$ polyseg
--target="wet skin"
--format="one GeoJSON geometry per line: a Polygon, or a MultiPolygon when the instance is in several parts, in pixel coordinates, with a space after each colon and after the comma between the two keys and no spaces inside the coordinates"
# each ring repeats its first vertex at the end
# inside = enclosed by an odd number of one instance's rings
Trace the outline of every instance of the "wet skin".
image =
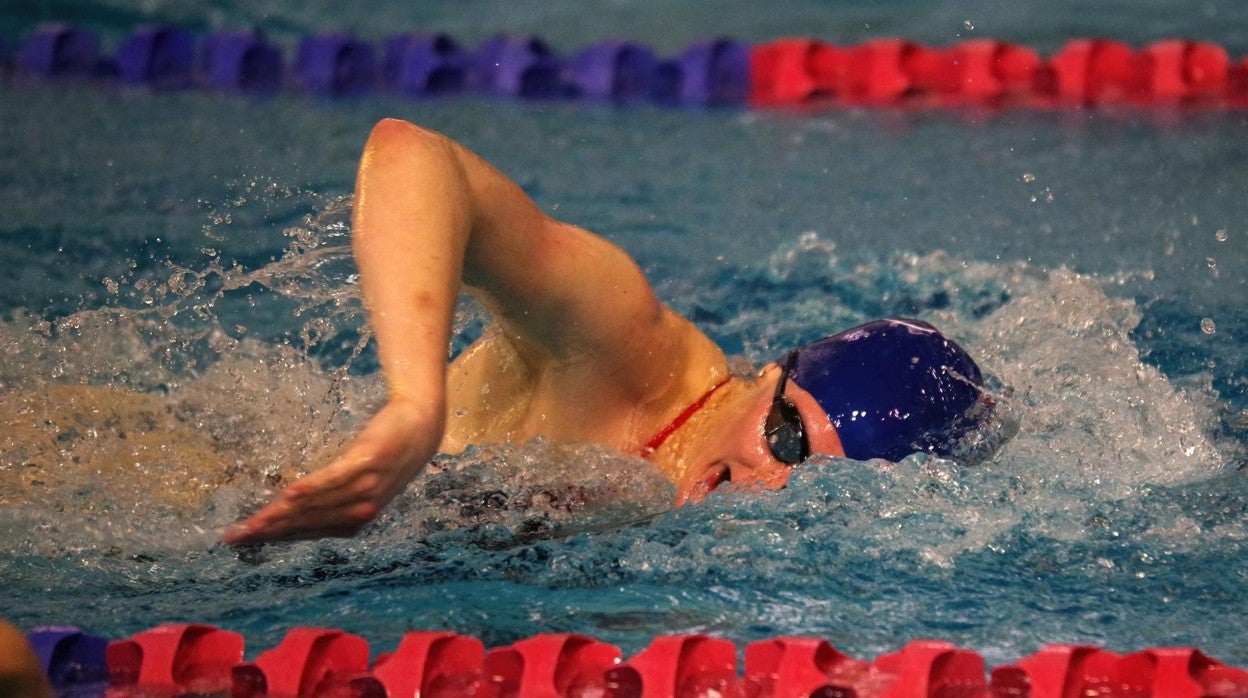
{"type": "MultiPolygon", "coordinates": [[[[656,463],[677,486],[677,504],[700,501],[719,484],[729,481],[738,485],[777,489],[786,484],[794,467],[773,457],[767,445],[764,427],[780,375],[780,368],[774,362],[761,369],[757,380],[749,381],[734,378],[711,398],[705,407],[669,439],[655,454],[656,463]]],[[[789,380],[784,393],[797,407],[813,454],[844,455],[840,441],[828,417],[812,396],[789,380]]]]}

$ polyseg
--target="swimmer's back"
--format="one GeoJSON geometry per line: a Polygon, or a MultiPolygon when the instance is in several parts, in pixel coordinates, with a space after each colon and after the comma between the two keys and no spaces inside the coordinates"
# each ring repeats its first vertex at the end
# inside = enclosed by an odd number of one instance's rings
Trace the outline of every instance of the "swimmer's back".
{"type": "Polygon", "coordinates": [[[482,338],[459,356],[448,370],[447,428],[442,444],[443,452],[459,452],[470,444],[522,442],[541,435],[551,440],[603,444],[631,453],[639,452],[643,440],[672,418],[671,414],[705,391],[707,383],[727,376],[727,363],[722,351],[691,324],[663,306],[663,342],[680,349],[666,354],[639,355],[636,361],[666,362],[666,370],[658,376],[649,392],[627,384],[619,375],[595,369],[591,360],[563,362],[540,356],[527,356],[498,324],[489,326],[482,338]]]}

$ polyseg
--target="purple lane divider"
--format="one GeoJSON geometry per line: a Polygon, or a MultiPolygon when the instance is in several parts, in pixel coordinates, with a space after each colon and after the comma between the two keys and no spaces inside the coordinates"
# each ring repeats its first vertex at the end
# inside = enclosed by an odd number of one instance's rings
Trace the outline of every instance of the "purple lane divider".
{"type": "Polygon", "coordinates": [[[484,42],[474,54],[474,87],[483,91],[502,96],[529,98],[555,98],[563,95],[563,86],[560,79],[561,61],[545,43],[535,37],[497,36],[484,42]]]}
{"type": "Polygon", "coordinates": [[[649,48],[635,43],[620,41],[611,41],[590,46],[579,53],[570,67],[571,81],[578,96],[596,100],[622,102],[636,101],[649,98],[654,89],[656,59],[649,48]]]}
{"type": "Polygon", "coordinates": [[[189,87],[194,84],[194,62],[196,38],[191,32],[176,27],[146,26],[139,28],[121,44],[115,54],[115,58],[119,77],[125,82],[131,84],[145,84],[155,88],[172,89],[189,87]]]}
{"type": "Polygon", "coordinates": [[[376,80],[376,65],[375,50],[371,45],[356,39],[345,33],[330,33],[308,37],[299,44],[295,70],[296,83],[300,88],[313,93],[335,96],[359,94],[372,88],[376,80]]]}
{"type": "Polygon", "coordinates": [[[470,58],[453,39],[443,34],[405,34],[392,37],[386,41],[383,66],[383,82],[388,88],[404,94],[419,96],[434,96],[461,92],[467,83],[470,58]]]}
{"type": "Polygon", "coordinates": [[[60,696],[75,695],[102,694],[109,677],[106,656],[107,639],[85,633],[74,627],[66,626],[35,628],[27,637],[41,667],[60,696]]]}
{"type": "Polygon", "coordinates": [[[41,26],[21,44],[15,57],[15,66],[19,75],[42,78],[73,77],[89,77],[93,75],[100,60],[100,42],[94,34],[81,28],[63,24],[46,24],[41,26]]]}
{"type": "Polygon", "coordinates": [[[744,104],[750,95],[750,49],[748,45],[725,39],[719,39],[693,45],[676,57],[661,64],[656,70],[654,97],[661,103],[693,106],[719,106],[744,104]]]}
{"type": "Polygon", "coordinates": [[[200,82],[207,87],[222,89],[236,89],[258,92],[269,92],[278,90],[282,85],[284,62],[280,49],[266,40],[258,31],[222,31],[208,35],[204,41],[198,73],[200,82]]]}

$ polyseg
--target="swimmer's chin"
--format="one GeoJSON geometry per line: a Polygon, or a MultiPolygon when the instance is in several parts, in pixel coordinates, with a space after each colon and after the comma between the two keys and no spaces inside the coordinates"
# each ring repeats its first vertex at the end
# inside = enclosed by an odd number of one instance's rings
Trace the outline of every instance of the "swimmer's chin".
{"type": "Polygon", "coordinates": [[[676,506],[681,506],[688,503],[696,503],[702,501],[708,497],[712,491],[725,482],[730,481],[730,469],[722,463],[714,463],[696,477],[688,479],[683,486],[678,489],[676,500],[676,506]]]}

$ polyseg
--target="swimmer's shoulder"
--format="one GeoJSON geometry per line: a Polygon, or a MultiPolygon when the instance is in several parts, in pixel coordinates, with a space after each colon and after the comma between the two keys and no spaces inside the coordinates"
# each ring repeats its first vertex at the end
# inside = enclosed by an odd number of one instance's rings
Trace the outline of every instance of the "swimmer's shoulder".
{"type": "Polygon", "coordinates": [[[473,444],[508,442],[517,431],[535,390],[534,367],[523,359],[512,342],[494,324],[487,327],[484,335],[461,353],[448,367],[447,382],[446,429],[440,450],[445,453],[458,453],[473,444]]]}
{"type": "Polygon", "coordinates": [[[666,354],[652,363],[658,370],[656,388],[646,406],[647,411],[661,419],[673,409],[682,409],[714,386],[728,378],[730,374],[728,360],[722,349],[692,322],[664,305],[663,331],[667,336],[663,343],[668,347],[666,354]]]}

